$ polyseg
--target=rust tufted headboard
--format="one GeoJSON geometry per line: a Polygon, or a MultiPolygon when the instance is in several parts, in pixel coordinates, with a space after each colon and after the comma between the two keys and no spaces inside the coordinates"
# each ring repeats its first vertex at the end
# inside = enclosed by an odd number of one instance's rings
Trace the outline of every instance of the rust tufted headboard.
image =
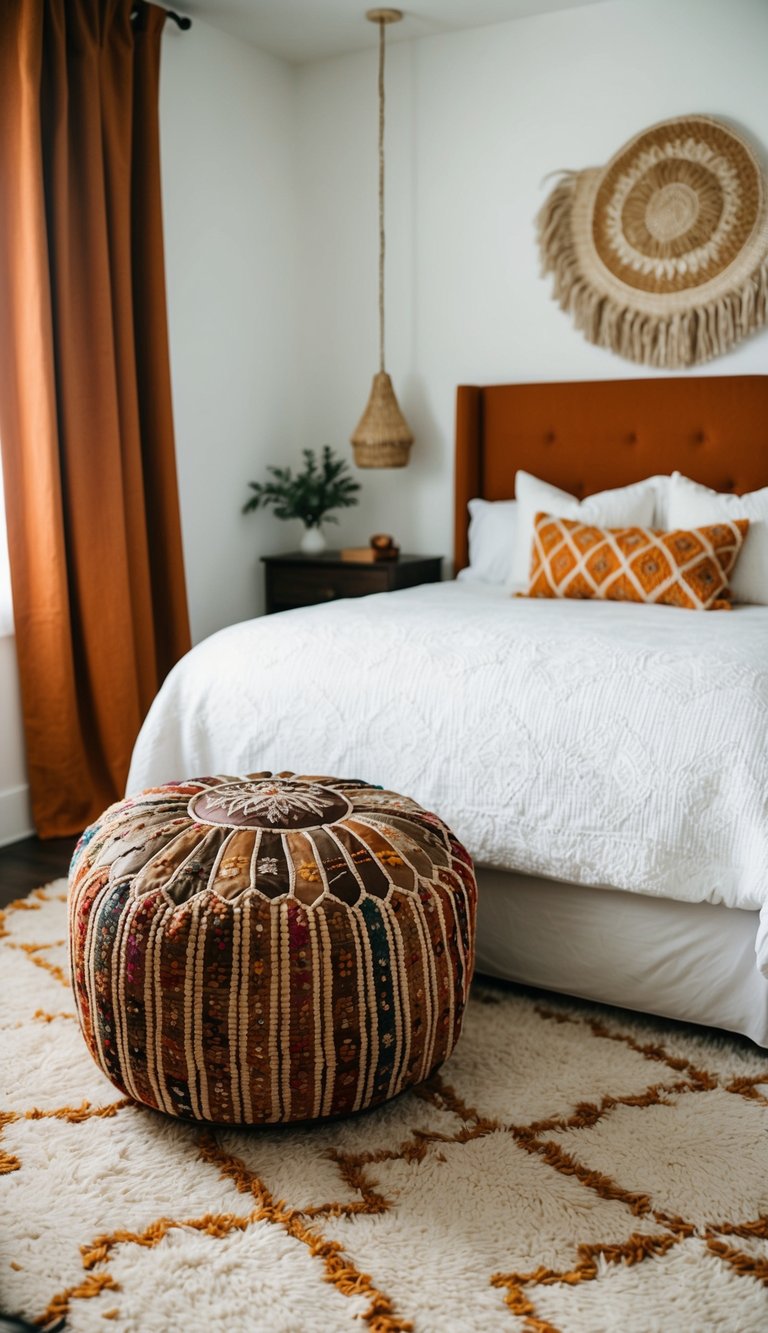
{"type": "Polygon", "coordinates": [[[460,386],[457,392],[455,501],[455,570],[467,565],[468,501],[476,495],[491,500],[513,498],[515,473],[519,467],[579,496],[609,487],[625,485],[657,473],[679,471],[717,490],[749,491],[768,485],[768,375],[764,376],[702,377],[595,382],[541,383],[484,387],[460,386]]]}

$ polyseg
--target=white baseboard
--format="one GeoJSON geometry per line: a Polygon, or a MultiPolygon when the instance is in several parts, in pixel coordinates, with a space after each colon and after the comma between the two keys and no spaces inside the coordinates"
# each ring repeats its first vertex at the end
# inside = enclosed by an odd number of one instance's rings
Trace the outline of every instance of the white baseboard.
{"type": "Polygon", "coordinates": [[[28,785],[0,790],[0,847],[32,835],[34,831],[32,823],[28,785]]]}

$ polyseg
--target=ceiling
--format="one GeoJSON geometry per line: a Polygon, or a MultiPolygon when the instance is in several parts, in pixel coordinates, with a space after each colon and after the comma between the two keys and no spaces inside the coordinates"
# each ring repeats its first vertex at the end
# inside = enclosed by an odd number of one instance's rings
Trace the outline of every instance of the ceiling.
{"type": "MultiPolygon", "coordinates": [[[[375,45],[378,39],[376,25],[365,21],[365,12],[374,2],[364,0],[178,0],[179,11],[217,27],[274,55],[296,64],[361,50],[375,45]]],[[[413,9],[404,9],[403,21],[388,27],[388,42],[495,24],[514,19],[582,6],[595,0],[413,0],[413,9]]],[[[164,0],[171,7],[175,7],[175,0],[164,0]]]]}

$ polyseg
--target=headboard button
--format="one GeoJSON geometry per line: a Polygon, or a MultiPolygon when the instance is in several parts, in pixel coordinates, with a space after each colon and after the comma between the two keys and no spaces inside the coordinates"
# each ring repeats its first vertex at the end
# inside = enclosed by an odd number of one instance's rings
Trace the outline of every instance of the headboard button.
{"type": "Polygon", "coordinates": [[[545,433],[544,440],[545,444],[552,445],[555,441],[556,436],[554,431],[550,430],[545,433]]]}
{"type": "Polygon", "coordinates": [[[705,443],[706,439],[706,433],[702,430],[700,430],[695,433],[694,437],[694,443],[701,445],[705,443]]]}
{"type": "Polygon", "coordinates": [[[627,436],[626,442],[630,445],[636,444],[638,438],[636,432],[632,431],[627,436]]]}
{"type": "Polygon", "coordinates": [[[727,479],[724,484],[724,490],[729,492],[734,491],[736,483],[731,479],[727,479]]]}

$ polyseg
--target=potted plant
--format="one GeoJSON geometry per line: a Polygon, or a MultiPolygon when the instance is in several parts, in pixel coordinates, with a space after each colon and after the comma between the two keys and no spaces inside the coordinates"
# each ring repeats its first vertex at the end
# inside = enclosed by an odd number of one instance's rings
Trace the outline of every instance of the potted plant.
{"type": "Polygon", "coordinates": [[[314,450],[303,449],[304,466],[294,475],[290,467],[268,466],[269,480],[263,483],[249,482],[253,494],[243,506],[243,513],[262,508],[272,508],[277,518],[284,519],[300,518],[304,525],[304,531],[300,545],[303,552],[311,554],[321,552],[326,546],[321,524],[339,521],[332,514],[333,510],[358,504],[357,493],[361,488],[349,473],[348,463],[343,459],[335,457],[330,446],[325,445],[318,463],[314,450]]]}

